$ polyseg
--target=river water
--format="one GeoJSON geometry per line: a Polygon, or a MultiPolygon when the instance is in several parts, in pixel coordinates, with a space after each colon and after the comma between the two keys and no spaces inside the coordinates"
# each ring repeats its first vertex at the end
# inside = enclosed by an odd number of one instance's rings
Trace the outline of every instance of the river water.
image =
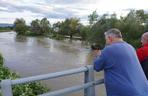
{"type": "MultiPolygon", "coordinates": [[[[34,37],[16,36],[16,33],[12,31],[13,32],[8,32],[0,33],[0,51],[4,57],[5,61],[5,66],[9,67],[12,70],[18,73],[21,77],[25,77],[44,74],[66,70],[76,68],[90,64],[92,64],[93,59],[92,52],[91,50],[80,41],[76,41],[62,40],[63,41],[55,40],[43,37],[34,37]]],[[[42,81],[43,85],[51,89],[51,91],[64,88],[73,86],[83,84],[84,78],[83,72],[82,74],[73,75],[49,80],[46,80],[42,81]]],[[[96,87],[96,92],[97,96],[105,96],[105,91],[104,84],[103,84],[96,87]]],[[[76,93],[65,95],[68,96],[83,96],[83,92],[81,91],[76,93]]],[[[95,73],[95,75],[96,79],[100,79],[103,78],[103,72],[98,72],[100,73],[95,73]]]]}

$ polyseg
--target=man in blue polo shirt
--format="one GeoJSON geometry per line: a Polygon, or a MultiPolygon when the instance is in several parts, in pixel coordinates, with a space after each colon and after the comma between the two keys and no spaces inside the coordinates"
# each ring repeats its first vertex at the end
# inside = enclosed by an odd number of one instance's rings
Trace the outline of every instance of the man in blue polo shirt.
{"type": "Polygon", "coordinates": [[[140,64],[139,63],[135,50],[132,46],[127,43],[123,41],[121,33],[118,29],[114,28],[112,29],[111,29],[106,32],[105,33],[106,44],[107,46],[100,52],[98,52],[98,55],[94,61],[94,68],[97,72],[98,71],[104,70],[104,77],[107,94],[107,96],[148,96],[148,82],[145,76],[140,64]]]}

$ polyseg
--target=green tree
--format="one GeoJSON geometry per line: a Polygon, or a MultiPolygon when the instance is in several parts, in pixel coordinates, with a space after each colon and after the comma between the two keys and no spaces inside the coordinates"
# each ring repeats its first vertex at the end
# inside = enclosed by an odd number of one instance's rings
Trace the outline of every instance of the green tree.
{"type": "Polygon", "coordinates": [[[136,48],[140,46],[140,38],[141,36],[144,31],[144,26],[142,24],[143,20],[138,18],[142,18],[138,16],[140,15],[137,15],[137,14],[135,10],[131,10],[126,17],[121,19],[120,21],[119,28],[123,34],[124,40],[131,44],[135,47],[136,47],[136,48]]]}
{"type": "Polygon", "coordinates": [[[59,33],[63,35],[67,35],[71,37],[69,38],[72,39],[73,35],[77,33],[78,33],[78,31],[80,24],[80,20],[76,18],[68,18],[63,22],[62,22],[60,26],[59,33]]]}
{"type": "Polygon", "coordinates": [[[61,22],[56,22],[58,23],[54,23],[52,27],[53,32],[58,33],[60,32],[61,22]]]}
{"type": "Polygon", "coordinates": [[[24,35],[27,31],[27,29],[28,31],[27,26],[24,19],[23,18],[19,19],[17,18],[14,23],[14,30],[18,33],[16,34],[20,34],[24,35]]]}
{"type": "Polygon", "coordinates": [[[32,33],[36,34],[37,35],[48,35],[49,33],[50,31],[51,33],[51,27],[50,22],[46,19],[48,18],[43,18],[42,20],[38,20],[38,19],[32,21],[31,24],[31,29],[32,33]]]}
{"type": "Polygon", "coordinates": [[[58,23],[54,23],[52,26],[51,30],[51,34],[49,35],[50,37],[55,39],[62,40],[64,39],[64,32],[62,32],[62,28],[61,27],[63,23],[61,22],[56,22],[58,23]]]}
{"type": "Polygon", "coordinates": [[[145,22],[145,26],[144,31],[147,32],[148,32],[148,18],[145,22]]]}
{"type": "Polygon", "coordinates": [[[138,19],[141,19],[139,21],[142,23],[146,23],[148,19],[148,14],[143,11],[145,10],[140,9],[142,10],[135,10],[135,12],[137,16],[138,19]]]}
{"type": "Polygon", "coordinates": [[[88,39],[88,34],[90,30],[90,26],[85,26],[81,24],[79,27],[79,34],[82,40],[86,40],[84,41],[89,42],[87,41],[88,39]]]}
{"type": "Polygon", "coordinates": [[[105,31],[111,28],[115,28],[113,27],[120,29],[123,35],[125,41],[126,41],[131,44],[136,48],[140,46],[141,45],[140,42],[141,35],[142,35],[144,31],[148,31],[148,14],[145,14],[143,10],[132,10],[126,15],[128,16],[120,17],[120,19],[117,19],[116,14],[110,14],[112,15],[105,14],[99,18],[98,17],[98,21],[92,25],[90,31],[89,30],[88,41],[91,43],[97,43],[101,45],[102,47],[104,44],[104,39],[103,41],[104,33],[105,31]]]}
{"type": "Polygon", "coordinates": [[[92,25],[95,23],[96,23],[96,22],[98,19],[98,15],[96,11],[93,11],[92,14],[91,14],[88,16],[89,24],[92,25]]]}
{"type": "Polygon", "coordinates": [[[50,22],[46,19],[48,18],[43,18],[40,22],[41,33],[43,34],[47,34],[51,31],[51,27],[50,22]]]}
{"type": "Polygon", "coordinates": [[[118,27],[118,22],[120,21],[116,18],[116,14],[110,14],[112,15],[104,14],[105,15],[101,16],[95,24],[93,24],[89,32],[88,39],[88,40],[91,44],[96,43],[94,44],[101,45],[99,46],[103,48],[105,42],[103,41],[105,41],[104,38],[104,32],[111,28],[116,27],[118,27]]]}
{"type": "Polygon", "coordinates": [[[72,36],[78,32],[80,23],[79,22],[80,20],[76,18],[71,18],[70,21],[70,26],[69,24],[70,29],[69,33],[68,33],[70,37],[71,40],[72,38],[72,36]]]}
{"type": "Polygon", "coordinates": [[[40,21],[41,20],[35,19],[37,20],[33,20],[31,23],[31,29],[32,33],[39,35],[41,34],[40,21]]]}

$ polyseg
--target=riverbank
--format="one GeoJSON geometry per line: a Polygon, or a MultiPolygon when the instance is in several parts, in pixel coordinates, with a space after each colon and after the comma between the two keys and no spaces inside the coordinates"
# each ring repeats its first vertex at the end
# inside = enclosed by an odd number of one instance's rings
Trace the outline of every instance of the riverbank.
{"type": "Polygon", "coordinates": [[[8,29],[0,29],[0,32],[7,32],[12,31],[14,30],[8,29]]]}
{"type": "MultiPolygon", "coordinates": [[[[34,83],[23,84],[14,86],[13,89],[13,96],[36,96],[40,94],[42,94],[49,91],[50,90],[44,87],[38,82],[32,82],[34,83]]],[[[0,55],[0,74],[1,72],[0,77],[0,81],[6,79],[13,79],[20,78],[20,76],[14,72],[12,72],[9,68],[5,67],[3,63],[4,63],[4,60],[1,54],[0,55]]],[[[1,92],[0,95],[1,96],[2,96],[1,92]]]]}
{"type": "Polygon", "coordinates": [[[13,31],[13,28],[11,27],[0,27],[0,32],[6,32],[13,31]]]}

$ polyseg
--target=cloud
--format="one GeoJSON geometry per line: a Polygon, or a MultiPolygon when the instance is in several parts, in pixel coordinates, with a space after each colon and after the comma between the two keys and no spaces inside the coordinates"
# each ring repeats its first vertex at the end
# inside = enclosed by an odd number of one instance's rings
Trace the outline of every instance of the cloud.
{"type": "Polygon", "coordinates": [[[25,5],[21,4],[23,5],[17,5],[16,3],[16,5],[12,3],[9,3],[5,1],[6,2],[2,1],[1,0],[0,6],[6,8],[8,8],[6,9],[10,12],[19,12],[26,11],[30,11],[34,13],[38,13],[43,12],[45,11],[43,10],[38,6],[30,5],[25,5]]]}
{"type": "MultiPolygon", "coordinates": [[[[141,1],[145,3],[141,5],[139,4],[140,0],[134,0],[135,4],[130,4],[134,1],[132,0],[119,0],[121,1],[115,0],[0,0],[0,18],[6,17],[11,18],[11,16],[12,14],[14,19],[14,17],[18,18],[19,16],[22,17],[24,16],[26,18],[32,18],[36,19],[37,18],[41,18],[45,17],[49,19],[57,20],[61,19],[62,20],[66,18],[75,17],[77,17],[83,20],[84,22],[84,19],[87,20],[87,16],[93,12],[95,9],[100,14],[115,12],[119,13],[123,10],[124,11],[132,6],[132,8],[134,8],[139,5],[139,6],[143,6],[140,8],[144,8],[146,6],[147,2],[143,0],[141,1]],[[7,15],[9,16],[6,16],[7,15]]],[[[136,7],[139,8],[141,7],[136,7]]]]}
{"type": "Polygon", "coordinates": [[[65,18],[75,16],[74,14],[78,14],[77,10],[85,10],[81,8],[74,8],[67,6],[60,5],[56,5],[48,4],[48,5],[43,2],[41,2],[34,4],[30,5],[32,4],[28,5],[27,4],[25,5],[26,4],[18,5],[16,3],[16,5],[10,2],[10,3],[5,1],[1,1],[0,6],[4,8],[8,8],[4,10],[5,9],[0,9],[0,11],[10,12],[15,13],[13,12],[18,12],[29,11],[33,13],[37,13],[38,14],[46,17],[48,16],[52,18],[65,18]]]}
{"type": "Polygon", "coordinates": [[[7,12],[9,11],[6,9],[1,8],[3,9],[1,9],[0,7],[0,11],[7,12]]]}
{"type": "MultiPolygon", "coordinates": [[[[43,0],[48,3],[57,4],[58,1],[58,4],[62,4],[67,5],[68,3],[68,5],[81,4],[87,4],[96,3],[98,1],[96,0],[43,0]]],[[[99,1],[101,0],[97,0],[99,1]]]]}

